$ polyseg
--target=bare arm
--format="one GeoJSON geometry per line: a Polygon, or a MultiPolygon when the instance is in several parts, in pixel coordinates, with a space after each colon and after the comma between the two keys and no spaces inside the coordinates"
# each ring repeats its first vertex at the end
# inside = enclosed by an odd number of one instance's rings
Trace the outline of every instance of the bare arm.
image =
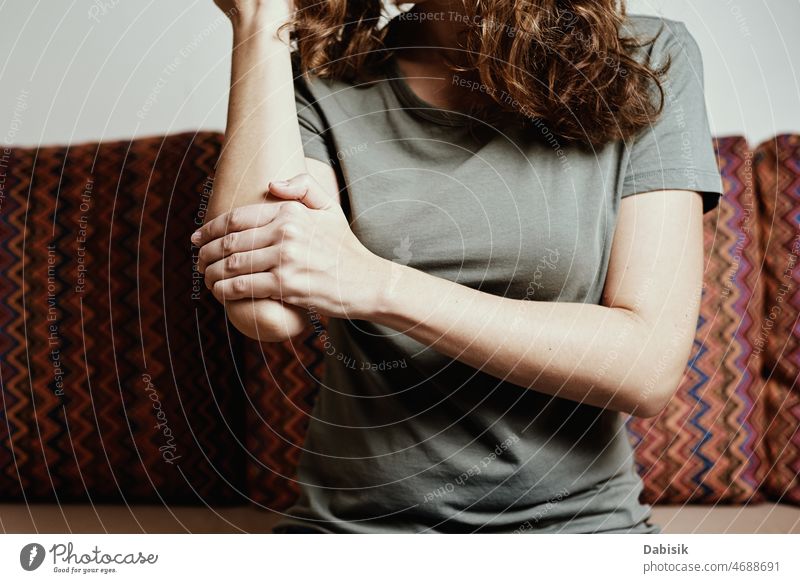
{"type": "MultiPolygon", "coordinates": [[[[289,46],[278,35],[278,28],[289,19],[290,10],[285,0],[273,0],[265,8],[256,0],[217,0],[218,6],[229,15],[233,24],[232,70],[226,130],[223,148],[218,162],[208,215],[210,219],[239,207],[264,201],[269,181],[293,176],[303,172],[311,173],[332,192],[338,192],[335,176],[331,168],[317,161],[308,164],[304,157],[296,111],[289,46]]],[[[262,341],[280,341],[300,334],[307,323],[303,310],[274,299],[225,300],[226,313],[232,324],[244,334],[262,341]]],[[[238,235],[231,231],[230,238],[238,235]]]]}
{"type": "Polygon", "coordinates": [[[284,185],[271,184],[270,193],[291,202],[270,207],[238,226],[257,243],[227,252],[219,243],[225,217],[221,217],[203,227],[209,263],[205,275],[219,298],[263,297],[280,298],[294,305],[311,306],[331,317],[373,321],[401,332],[446,355],[516,385],[590,405],[645,416],[656,415],[669,400],[682,379],[693,342],[701,299],[703,244],[701,196],[689,191],[654,191],[625,198],[621,203],[601,305],[509,299],[482,292],[379,257],[368,251],[353,234],[341,209],[311,176],[301,174],[284,185]],[[223,276],[223,267],[232,259],[233,272],[223,276]]]}

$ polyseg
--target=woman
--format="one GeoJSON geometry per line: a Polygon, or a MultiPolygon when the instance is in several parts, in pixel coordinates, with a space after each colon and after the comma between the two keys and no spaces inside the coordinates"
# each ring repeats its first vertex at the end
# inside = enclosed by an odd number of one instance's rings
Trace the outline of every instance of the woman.
{"type": "Polygon", "coordinates": [[[643,503],[624,426],[625,414],[653,416],[665,406],[682,377],[692,345],[702,284],[702,214],[716,205],[721,187],[704,107],[700,54],[682,24],[653,18],[628,16],[613,0],[427,0],[384,24],[379,0],[297,1],[295,15],[282,1],[216,0],[234,23],[233,69],[227,133],[212,200],[213,219],[193,236],[207,284],[241,332],[266,342],[293,338],[309,326],[324,337],[326,368],[298,471],[302,494],[277,532],[659,532],[643,503]],[[298,50],[294,60],[286,42],[290,27],[298,50]]]}

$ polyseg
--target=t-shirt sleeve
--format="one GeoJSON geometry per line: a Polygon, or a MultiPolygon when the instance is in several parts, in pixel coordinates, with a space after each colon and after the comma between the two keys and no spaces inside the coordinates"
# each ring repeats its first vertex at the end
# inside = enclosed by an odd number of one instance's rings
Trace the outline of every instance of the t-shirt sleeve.
{"type": "Polygon", "coordinates": [[[304,153],[305,157],[315,159],[333,166],[333,159],[326,138],[327,130],[323,115],[317,101],[313,96],[306,79],[297,72],[295,67],[295,79],[294,83],[296,107],[304,153]]]}
{"type": "Polygon", "coordinates": [[[682,23],[668,22],[653,45],[652,64],[657,67],[670,57],[671,65],[663,82],[664,104],[662,113],[652,124],[640,131],[633,141],[629,163],[623,184],[622,197],[655,190],[689,190],[699,192],[703,198],[703,213],[708,212],[717,206],[723,190],[709,125],[705,102],[702,57],[697,43],[682,23]]]}

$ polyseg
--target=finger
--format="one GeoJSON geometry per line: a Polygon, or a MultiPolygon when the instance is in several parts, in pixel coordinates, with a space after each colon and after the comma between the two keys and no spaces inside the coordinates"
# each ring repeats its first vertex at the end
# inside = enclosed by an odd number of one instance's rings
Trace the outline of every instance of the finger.
{"type": "Polygon", "coordinates": [[[213,285],[212,292],[216,299],[222,302],[248,298],[253,299],[280,299],[280,285],[276,276],[269,272],[263,272],[248,275],[244,275],[218,281],[213,285]]]}
{"type": "Polygon", "coordinates": [[[315,179],[308,174],[301,174],[287,181],[276,181],[270,182],[269,189],[269,193],[285,200],[292,200],[300,202],[309,208],[323,210],[330,208],[333,203],[333,199],[319,184],[315,179]]]}
{"type": "Polygon", "coordinates": [[[198,247],[232,232],[239,232],[268,224],[278,214],[281,204],[262,204],[249,205],[236,208],[213,219],[192,234],[191,241],[198,247]]]}
{"type": "Polygon", "coordinates": [[[280,259],[280,250],[277,246],[274,246],[233,254],[210,265],[205,272],[205,283],[210,290],[217,281],[243,275],[252,274],[267,271],[277,266],[280,259]]]}
{"type": "Polygon", "coordinates": [[[263,226],[239,232],[232,232],[204,244],[201,248],[198,255],[198,271],[203,274],[209,266],[232,254],[259,249],[273,245],[278,242],[275,234],[275,230],[271,228],[271,223],[263,226]]]}

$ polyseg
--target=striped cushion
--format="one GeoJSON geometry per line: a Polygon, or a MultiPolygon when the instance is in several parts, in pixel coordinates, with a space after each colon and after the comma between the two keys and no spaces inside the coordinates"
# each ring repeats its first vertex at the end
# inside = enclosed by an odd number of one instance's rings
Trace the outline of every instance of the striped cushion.
{"type": "Polygon", "coordinates": [[[764,419],[763,400],[759,398],[760,357],[754,347],[762,311],[758,226],[752,167],[752,154],[743,138],[726,138],[715,141],[726,193],[717,210],[706,214],[704,220],[706,263],[701,307],[693,351],[682,383],[663,413],[652,419],[631,419],[629,429],[636,448],[636,460],[645,484],[644,498],[649,502],[672,503],[739,503],[760,498],[759,489],[766,470],[760,440],[764,419]]]}
{"type": "Polygon", "coordinates": [[[797,320],[800,307],[800,269],[797,265],[800,248],[800,135],[784,135],[763,144],[756,151],[756,169],[759,189],[761,233],[765,255],[762,273],[765,281],[764,314],[759,323],[759,348],[763,351],[766,412],[766,449],[770,470],[766,480],[765,491],[770,498],[800,504],[800,384],[800,325],[797,320]]]}
{"type": "Polygon", "coordinates": [[[3,395],[0,424],[0,496],[5,499],[36,501],[168,501],[184,503],[234,500],[243,488],[244,459],[241,447],[241,394],[222,309],[206,294],[195,295],[189,236],[202,209],[204,184],[220,147],[219,134],[184,134],[162,138],[36,149],[10,149],[3,154],[0,188],[0,338],[0,373],[3,395]]]}

